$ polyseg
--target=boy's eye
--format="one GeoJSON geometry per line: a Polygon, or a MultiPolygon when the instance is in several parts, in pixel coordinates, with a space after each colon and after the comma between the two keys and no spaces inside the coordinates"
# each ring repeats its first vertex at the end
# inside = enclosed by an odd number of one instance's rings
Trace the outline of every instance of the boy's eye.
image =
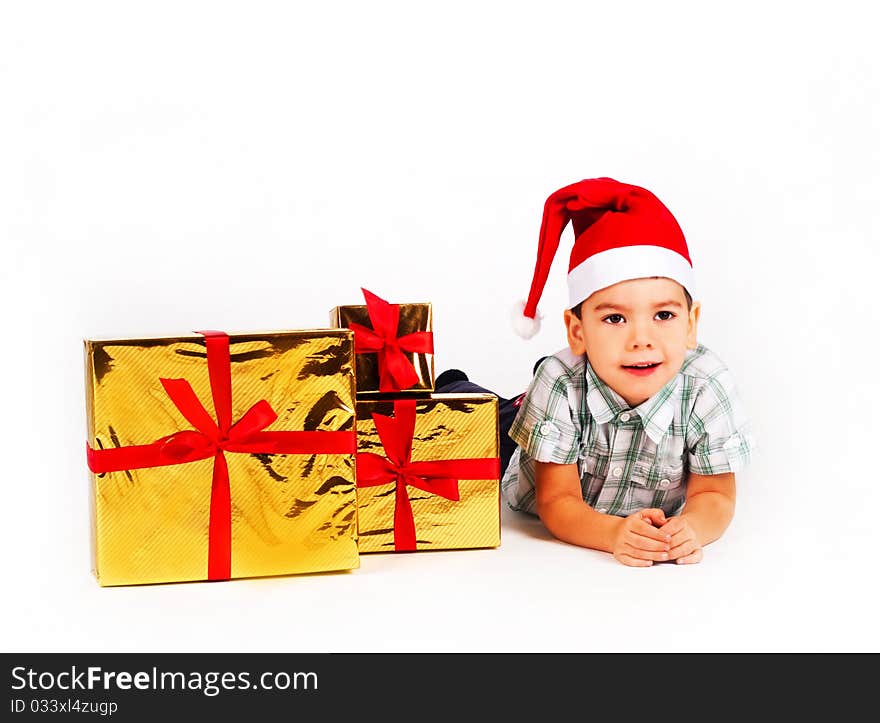
{"type": "Polygon", "coordinates": [[[603,318],[604,322],[612,324],[619,324],[624,322],[625,320],[623,316],[619,314],[612,314],[603,318]]]}
{"type": "Polygon", "coordinates": [[[656,318],[662,321],[671,320],[669,319],[675,318],[675,314],[673,312],[664,310],[665,311],[660,311],[656,314],[656,318]]]}

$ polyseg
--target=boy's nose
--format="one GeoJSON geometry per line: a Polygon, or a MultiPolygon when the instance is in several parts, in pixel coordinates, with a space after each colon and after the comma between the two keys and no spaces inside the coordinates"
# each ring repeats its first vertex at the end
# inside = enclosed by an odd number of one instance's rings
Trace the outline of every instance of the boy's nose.
{"type": "Polygon", "coordinates": [[[653,349],[653,340],[650,333],[650,327],[644,324],[634,323],[630,325],[630,333],[628,339],[628,347],[633,350],[640,349],[653,349]]]}

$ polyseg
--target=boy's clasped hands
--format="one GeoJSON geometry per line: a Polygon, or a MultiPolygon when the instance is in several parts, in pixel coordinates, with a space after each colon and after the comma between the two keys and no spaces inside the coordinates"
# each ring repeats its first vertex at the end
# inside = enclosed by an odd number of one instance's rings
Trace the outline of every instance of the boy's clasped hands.
{"type": "Polygon", "coordinates": [[[646,508],[621,519],[621,525],[614,539],[612,552],[615,559],[626,565],[647,567],[656,562],[674,561],[679,564],[689,564],[701,562],[703,555],[696,533],[686,517],[679,516],[667,518],[663,511],[657,508],[646,508]]]}

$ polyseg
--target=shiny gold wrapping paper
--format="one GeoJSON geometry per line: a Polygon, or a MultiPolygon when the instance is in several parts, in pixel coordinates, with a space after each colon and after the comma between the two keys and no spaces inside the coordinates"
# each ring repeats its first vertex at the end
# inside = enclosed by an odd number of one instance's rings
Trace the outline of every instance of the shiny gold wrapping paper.
{"type": "MultiPolygon", "coordinates": [[[[428,303],[399,304],[398,336],[424,331],[432,332],[432,305],[428,303]]],[[[377,353],[356,353],[355,360],[357,394],[375,396],[379,394],[380,383],[377,353]]],[[[428,393],[434,391],[434,355],[429,353],[413,353],[405,352],[405,356],[413,366],[419,378],[417,383],[401,392],[417,392],[428,393]]],[[[330,325],[334,328],[348,328],[351,323],[357,323],[368,328],[373,329],[366,305],[346,305],[333,308],[330,313],[330,325]]]]}
{"type": "MultiPolygon", "coordinates": [[[[354,460],[352,454],[257,454],[226,452],[231,490],[232,520],[231,569],[232,578],[351,569],[359,567],[356,537],[356,501],[354,460]]],[[[102,586],[199,580],[207,578],[208,534],[213,458],[178,465],[92,474],[95,572],[102,586]]],[[[309,330],[290,332],[230,335],[233,423],[256,402],[265,398],[279,416],[266,431],[349,430],[354,423],[353,333],[347,330],[309,330]]],[[[209,413],[214,416],[204,338],[198,334],[169,338],[105,340],[85,340],[88,440],[92,448],[149,444],[162,437],[192,428],[162,388],[160,378],[186,378],[209,413]]]]}
{"type": "MultiPolygon", "coordinates": [[[[424,461],[493,457],[499,457],[498,405],[496,396],[485,394],[435,394],[416,401],[416,418],[412,449],[412,461],[424,461]]],[[[452,501],[413,487],[407,487],[414,519],[417,551],[499,547],[500,543],[500,485],[497,477],[493,479],[459,479],[460,501],[452,501]]],[[[382,486],[358,487],[358,545],[361,553],[394,552],[395,484],[391,483],[382,486]]],[[[387,416],[393,416],[394,400],[358,400],[357,405],[358,453],[369,452],[384,456],[384,450],[371,415],[375,412],[387,416]]]]}

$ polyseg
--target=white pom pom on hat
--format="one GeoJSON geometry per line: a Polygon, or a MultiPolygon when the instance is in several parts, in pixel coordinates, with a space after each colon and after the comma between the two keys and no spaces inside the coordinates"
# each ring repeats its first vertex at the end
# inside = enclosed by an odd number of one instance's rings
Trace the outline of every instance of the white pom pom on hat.
{"type": "Polygon", "coordinates": [[[529,339],[536,335],[540,329],[542,317],[537,310],[533,317],[525,316],[523,312],[526,304],[526,300],[520,300],[513,305],[512,312],[512,322],[515,333],[524,339],[529,339]]]}
{"type": "Polygon", "coordinates": [[[543,290],[564,229],[571,220],[575,236],[568,273],[569,308],[573,308],[598,290],[629,279],[658,276],[670,278],[683,286],[691,295],[695,297],[695,277],[685,238],[676,218],[655,195],[646,189],[604,177],[583,180],[560,189],[547,198],[544,207],[536,264],[528,297],[524,304],[518,306],[514,321],[515,332],[527,339],[533,337],[541,326],[537,305],[543,290]]]}

